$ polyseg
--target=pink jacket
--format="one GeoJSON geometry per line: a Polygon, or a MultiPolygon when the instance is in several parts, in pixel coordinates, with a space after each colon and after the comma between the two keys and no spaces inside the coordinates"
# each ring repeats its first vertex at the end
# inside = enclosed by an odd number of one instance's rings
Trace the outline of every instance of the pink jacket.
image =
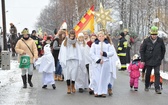
{"type": "Polygon", "coordinates": [[[139,61],[136,61],[135,65],[134,63],[133,65],[132,61],[128,67],[128,72],[130,72],[130,77],[132,78],[136,78],[140,77],[140,73],[139,69],[143,69],[144,65],[139,61]]]}

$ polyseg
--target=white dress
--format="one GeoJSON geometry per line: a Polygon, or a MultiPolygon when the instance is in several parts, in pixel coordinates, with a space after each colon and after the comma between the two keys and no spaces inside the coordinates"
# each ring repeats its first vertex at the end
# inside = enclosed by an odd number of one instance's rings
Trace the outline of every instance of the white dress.
{"type": "Polygon", "coordinates": [[[82,58],[82,62],[79,66],[78,68],[78,72],[76,81],[75,86],[76,89],[83,88],[81,89],[88,88],[88,75],[86,67],[85,58],[86,57],[85,53],[85,49],[86,45],[84,47],[83,43],[79,43],[80,48],[81,52],[82,56],[83,54],[82,58]]]}
{"type": "Polygon", "coordinates": [[[54,76],[55,66],[55,62],[53,56],[51,52],[51,49],[49,44],[48,44],[44,46],[44,55],[39,59],[35,62],[35,66],[40,66],[38,67],[39,71],[39,72],[43,73],[43,77],[42,79],[43,85],[55,84],[54,78],[53,74],[54,76]]]}
{"type": "Polygon", "coordinates": [[[89,87],[92,91],[94,86],[94,85],[92,81],[93,81],[92,77],[93,79],[92,75],[94,62],[93,61],[91,58],[89,52],[90,54],[90,47],[87,45],[86,44],[85,51],[85,64],[89,64],[89,81],[90,79],[89,87]]]}
{"type": "Polygon", "coordinates": [[[110,69],[111,67],[110,76],[110,83],[112,86],[113,88],[114,84],[114,80],[118,77],[116,77],[116,71],[118,68],[119,70],[121,66],[120,59],[119,59],[115,49],[113,45],[111,45],[112,47],[112,49],[114,52],[113,56],[110,58],[110,65],[111,63],[110,67],[111,65],[110,69]],[[119,68],[119,66],[120,66],[120,67],[119,68]]]}
{"type": "Polygon", "coordinates": [[[78,43],[76,43],[76,47],[74,48],[72,44],[69,44],[67,41],[67,46],[64,46],[64,41],[66,40],[64,40],[60,48],[59,56],[58,58],[60,62],[60,64],[62,68],[64,76],[64,80],[70,80],[75,81],[77,76],[78,67],[81,63],[82,59],[82,57],[78,43]]]}
{"type": "Polygon", "coordinates": [[[114,54],[114,50],[113,50],[111,45],[109,44],[104,43],[106,42],[100,42],[97,44],[93,43],[90,50],[90,55],[94,63],[93,67],[92,78],[93,80],[92,81],[93,83],[92,84],[94,87],[93,86],[94,94],[102,95],[103,94],[107,94],[108,85],[110,82],[110,76],[111,68],[110,59],[113,55],[114,54]],[[102,49],[102,51],[107,53],[107,57],[102,57],[101,56],[100,54],[101,50],[101,46],[103,46],[102,49]],[[103,64],[101,64],[95,63],[100,59],[102,58],[103,62],[103,64]]]}

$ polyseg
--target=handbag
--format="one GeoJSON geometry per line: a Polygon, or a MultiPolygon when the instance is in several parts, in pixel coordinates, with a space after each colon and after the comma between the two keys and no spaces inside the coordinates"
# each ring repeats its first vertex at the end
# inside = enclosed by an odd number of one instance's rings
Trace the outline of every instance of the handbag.
{"type": "Polygon", "coordinates": [[[22,57],[21,55],[19,68],[29,68],[30,66],[30,56],[28,55],[23,55],[22,57]]]}

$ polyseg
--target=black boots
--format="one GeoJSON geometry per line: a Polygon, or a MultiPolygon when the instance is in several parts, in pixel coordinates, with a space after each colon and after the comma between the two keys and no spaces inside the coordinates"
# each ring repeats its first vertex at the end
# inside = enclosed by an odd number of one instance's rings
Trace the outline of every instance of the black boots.
{"type": "Polygon", "coordinates": [[[52,84],[53,89],[57,89],[56,88],[55,84],[52,84]]]}
{"type": "MultiPolygon", "coordinates": [[[[55,90],[56,88],[55,84],[52,84],[53,89],[55,90]]],[[[42,88],[45,89],[47,88],[47,85],[43,85],[42,88]]]]}
{"type": "MultiPolygon", "coordinates": [[[[23,84],[23,88],[27,88],[27,79],[26,75],[22,75],[23,84]]],[[[31,81],[32,77],[33,76],[28,74],[28,82],[31,88],[32,86],[33,88],[33,85],[31,81]]]]}
{"type": "Polygon", "coordinates": [[[33,76],[28,74],[28,82],[31,88],[32,86],[33,88],[33,85],[31,81],[32,77],[33,76]]]}
{"type": "Polygon", "coordinates": [[[22,75],[23,84],[23,88],[27,88],[27,80],[26,75],[22,75]]]}

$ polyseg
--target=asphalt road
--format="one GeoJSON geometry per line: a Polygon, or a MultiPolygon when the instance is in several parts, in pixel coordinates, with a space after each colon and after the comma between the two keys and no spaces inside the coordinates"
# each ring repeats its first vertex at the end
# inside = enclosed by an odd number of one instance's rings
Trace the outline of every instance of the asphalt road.
{"type": "Polygon", "coordinates": [[[67,89],[66,86],[66,82],[60,82],[56,81],[56,90],[53,90],[51,86],[50,87],[49,85],[47,89],[42,89],[42,75],[36,70],[34,70],[33,81],[34,87],[32,88],[28,86],[28,88],[23,90],[22,85],[22,81],[20,75],[21,74],[19,70],[15,70],[17,71],[14,71],[15,77],[10,76],[10,73],[9,75],[10,83],[6,84],[6,86],[0,87],[0,105],[168,105],[168,81],[164,81],[163,83],[163,87],[162,94],[160,95],[156,94],[154,90],[153,85],[149,92],[145,92],[144,89],[144,84],[145,83],[140,80],[139,81],[139,88],[137,92],[135,91],[131,91],[129,85],[129,77],[127,72],[125,71],[118,71],[117,73],[117,77],[113,90],[113,94],[112,96],[108,96],[105,98],[97,98],[92,95],[89,95],[89,94],[87,90],[83,93],[76,92],[75,94],[66,94],[67,89]]]}
{"type": "Polygon", "coordinates": [[[87,91],[83,93],[76,92],[75,94],[66,94],[67,89],[66,86],[66,82],[56,82],[57,89],[55,90],[53,90],[51,86],[46,89],[41,89],[41,75],[37,74],[39,76],[34,76],[35,86],[37,86],[36,91],[33,91],[35,95],[36,93],[36,99],[37,105],[168,105],[168,99],[167,101],[168,93],[168,82],[166,81],[164,82],[163,87],[162,94],[160,95],[156,94],[154,90],[154,87],[151,88],[149,92],[145,92],[144,89],[144,82],[140,81],[142,80],[139,81],[140,83],[138,91],[131,91],[129,85],[129,77],[127,72],[123,72],[121,71],[117,72],[117,80],[115,81],[115,85],[113,89],[113,94],[112,96],[108,96],[105,98],[97,98],[92,95],[89,95],[88,91],[87,91]]]}

